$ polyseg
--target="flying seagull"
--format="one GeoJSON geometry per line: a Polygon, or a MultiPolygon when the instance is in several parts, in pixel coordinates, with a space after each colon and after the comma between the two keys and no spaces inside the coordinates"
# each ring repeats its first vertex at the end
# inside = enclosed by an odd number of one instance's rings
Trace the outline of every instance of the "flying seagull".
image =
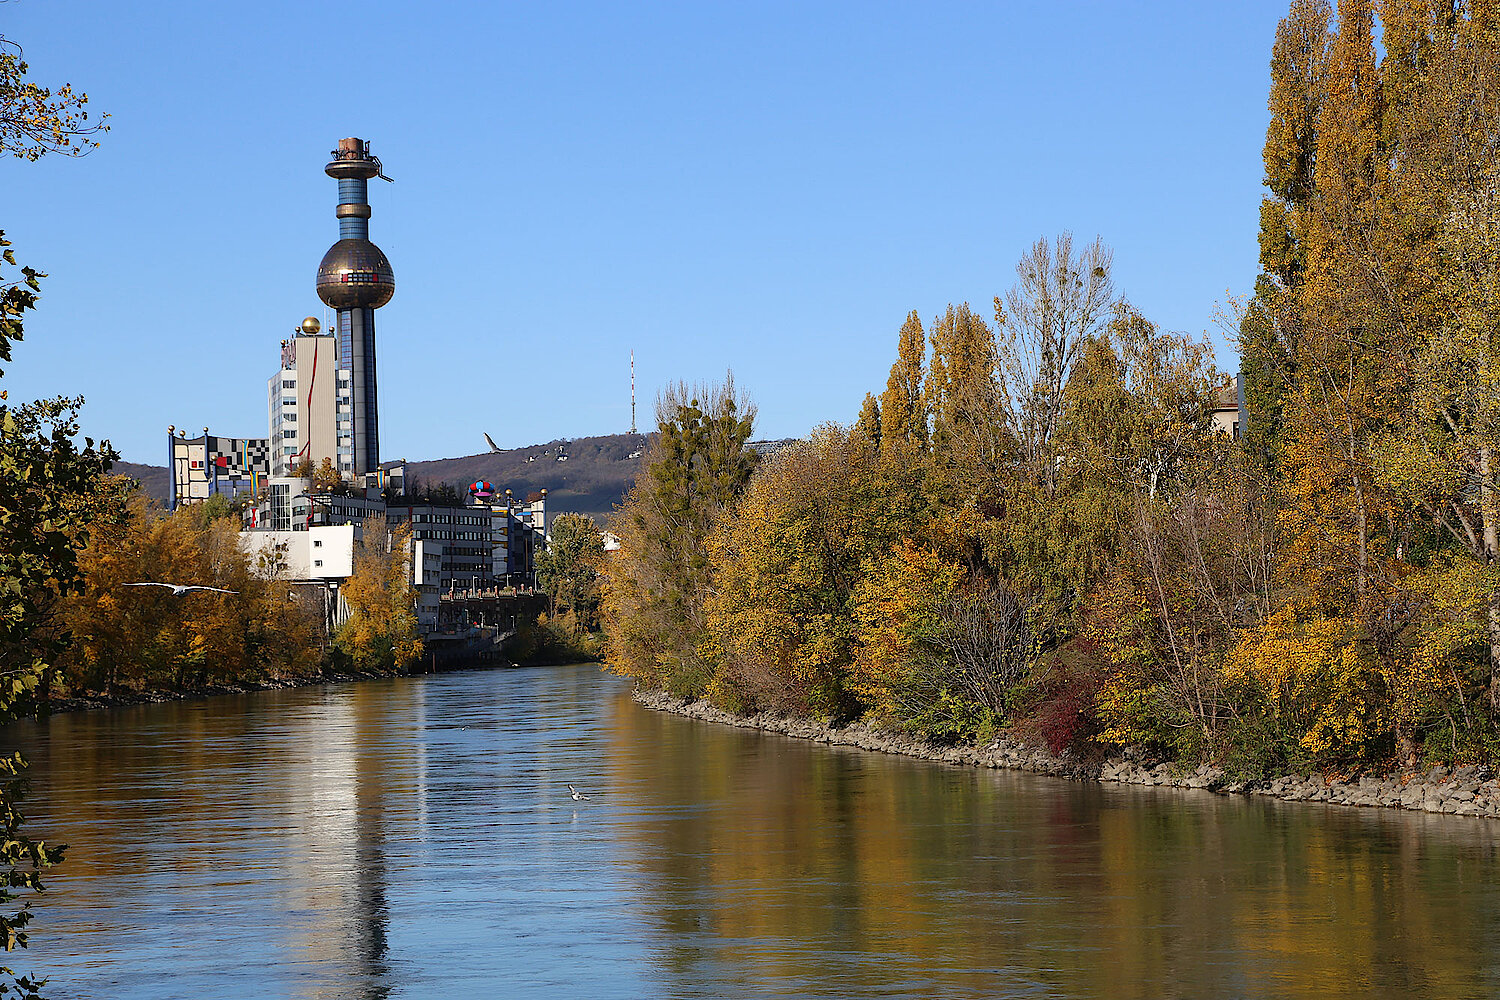
{"type": "Polygon", "coordinates": [[[169,588],[174,596],[179,596],[190,591],[209,591],[230,594],[237,594],[237,592],[220,588],[198,585],[181,585],[157,582],[131,582],[122,584],[122,586],[149,586],[169,588]]]}
{"type": "Polygon", "coordinates": [[[588,800],[590,797],[580,792],[573,786],[569,783],[568,787],[570,791],[572,799],[576,801],[583,800],[588,800]]]}

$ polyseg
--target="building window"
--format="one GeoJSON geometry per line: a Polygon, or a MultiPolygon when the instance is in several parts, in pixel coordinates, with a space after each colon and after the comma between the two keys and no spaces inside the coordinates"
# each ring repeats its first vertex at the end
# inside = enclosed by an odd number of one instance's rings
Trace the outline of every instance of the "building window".
{"type": "Polygon", "coordinates": [[[314,561],[314,567],[323,567],[323,560],[319,559],[314,561]]]}
{"type": "Polygon", "coordinates": [[[323,543],[321,539],[316,539],[312,541],[314,547],[321,547],[323,543]]]}
{"type": "Polygon", "coordinates": [[[283,439],[295,439],[297,435],[296,430],[287,430],[283,432],[283,439]]]}
{"type": "Polygon", "coordinates": [[[282,389],[296,389],[296,384],[295,380],[283,380],[282,385],[282,389]]]}

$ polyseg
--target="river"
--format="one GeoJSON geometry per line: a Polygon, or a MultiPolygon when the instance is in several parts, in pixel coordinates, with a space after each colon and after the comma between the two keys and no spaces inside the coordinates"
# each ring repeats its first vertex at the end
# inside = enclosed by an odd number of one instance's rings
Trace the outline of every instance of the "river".
{"type": "Polygon", "coordinates": [[[550,997],[1490,997],[1500,994],[1500,828],[1494,821],[1221,797],[1198,791],[1101,785],[935,764],[701,723],[638,708],[621,680],[586,665],[452,673],[69,715],[10,727],[3,737],[33,760],[27,831],[71,846],[38,906],[31,949],[8,956],[13,969],[50,976],[49,998],[550,997]]]}

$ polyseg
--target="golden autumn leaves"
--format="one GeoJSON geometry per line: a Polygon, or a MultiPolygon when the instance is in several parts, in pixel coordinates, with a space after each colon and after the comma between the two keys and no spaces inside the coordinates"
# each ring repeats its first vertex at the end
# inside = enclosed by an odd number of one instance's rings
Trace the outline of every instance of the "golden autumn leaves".
{"type": "Polygon", "coordinates": [[[1304,765],[1491,756],[1500,728],[1500,141],[1500,14],[1493,4],[1443,5],[1417,0],[1294,1],[1273,45],[1260,244],[1263,271],[1254,296],[1236,310],[1249,420],[1236,444],[1211,418],[1227,383],[1203,340],[1161,331],[1114,293],[1104,245],[1040,240],[1019,262],[1014,289],[996,298],[992,324],[963,304],[946,307],[926,329],[914,311],[901,326],[885,391],[868,394],[852,426],[828,425],[707,492],[694,486],[697,465],[727,461],[682,446],[685,411],[663,410],[662,434],[678,443],[650,456],[650,477],[622,510],[625,550],[611,565],[605,606],[613,664],[645,682],[726,705],[869,718],[934,734],[971,737],[1012,725],[1052,742],[1134,743],[1255,773],[1304,765]]]}

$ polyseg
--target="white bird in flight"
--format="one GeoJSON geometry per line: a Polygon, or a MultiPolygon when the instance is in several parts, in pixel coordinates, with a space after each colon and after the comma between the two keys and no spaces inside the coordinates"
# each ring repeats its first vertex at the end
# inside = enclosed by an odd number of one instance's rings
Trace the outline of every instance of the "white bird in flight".
{"type": "Polygon", "coordinates": [[[583,800],[588,800],[590,797],[580,792],[573,786],[569,783],[568,787],[570,791],[572,799],[576,801],[583,800]]]}
{"type": "Polygon", "coordinates": [[[129,582],[121,585],[126,586],[145,586],[162,587],[170,589],[173,596],[179,596],[190,591],[209,591],[230,594],[237,594],[236,591],[213,587],[198,585],[181,585],[157,582],[129,582]]]}

